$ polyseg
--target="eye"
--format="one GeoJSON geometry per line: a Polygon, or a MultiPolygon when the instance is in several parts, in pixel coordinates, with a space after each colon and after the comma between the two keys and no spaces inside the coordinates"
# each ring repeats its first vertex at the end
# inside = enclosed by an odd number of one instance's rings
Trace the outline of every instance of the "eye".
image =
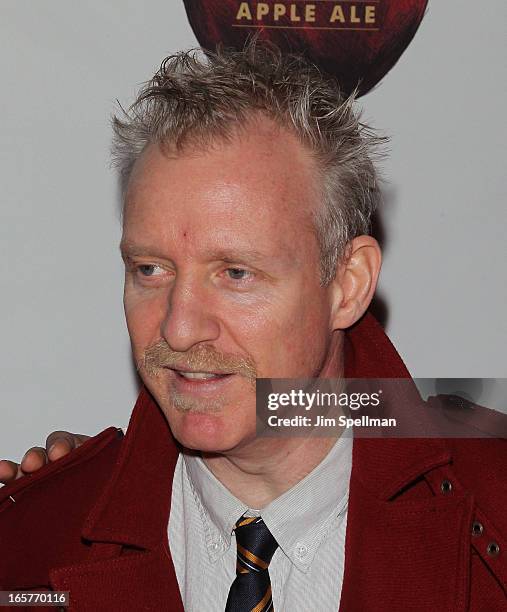
{"type": "Polygon", "coordinates": [[[236,280],[240,281],[245,280],[253,276],[253,273],[247,270],[240,268],[227,268],[226,272],[231,280],[236,280]]]}
{"type": "Polygon", "coordinates": [[[142,264],[138,266],[137,265],[137,269],[142,276],[146,277],[157,276],[164,272],[161,267],[154,264],[142,264]]]}

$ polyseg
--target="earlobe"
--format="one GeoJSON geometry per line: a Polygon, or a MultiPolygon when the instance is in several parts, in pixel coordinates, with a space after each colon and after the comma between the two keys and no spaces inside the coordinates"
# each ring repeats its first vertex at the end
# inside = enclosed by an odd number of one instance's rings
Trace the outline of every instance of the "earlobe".
{"type": "Polygon", "coordinates": [[[332,282],[331,293],[333,302],[331,326],[333,330],[343,330],[351,326],[364,314],[372,299],[376,288],[382,260],[380,247],[377,241],[371,236],[363,235],[353,239],[349,244],[344,260],[338,265],[335,278],[332,282]]]}

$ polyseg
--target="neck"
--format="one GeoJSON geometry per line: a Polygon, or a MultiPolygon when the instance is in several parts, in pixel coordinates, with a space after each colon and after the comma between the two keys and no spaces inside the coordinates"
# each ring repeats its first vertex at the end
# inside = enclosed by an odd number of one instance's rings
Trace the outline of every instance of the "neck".
{"type": "MultiPolygon", "coordinates": [[[[203,454],[203,459],[210,470],[234,496],[253,509],[262,509],[301,480],[322,462],[343,431],[339,430],[331,437],[312,436],[294,438],[256,438],[241,448],[226,454],[203,454]]],[[[336,378],[343,377],[343,334],[335,332],[328,351],[329,356],[319,374],[320,378],[336,378]]]]}
{"type": "Polygon", "coordinates": [[[211,471],[234,496],[253,509],[262,509],[301,480],[323,460],[339,436],[331,438],[293,438],[281,440],[275,439],[266,440],[266,444],[259,444],[257,451],[250,456],[241,457],[226,455],[202,456],[211,471]]]}

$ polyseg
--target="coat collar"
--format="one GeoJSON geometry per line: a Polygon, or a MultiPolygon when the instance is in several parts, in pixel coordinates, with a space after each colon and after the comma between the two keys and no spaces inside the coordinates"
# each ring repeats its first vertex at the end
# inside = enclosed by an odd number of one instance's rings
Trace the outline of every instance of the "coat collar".
{"type": "MultiPolygon", "coordinates": [[[[148,549],[155,549],[166,539],[172,487],[172,478],[180,448],[172,435],[164,415],[147,390],[143,388],[135,405],[124,441],[110,480],[88,517],[83,530],[83,537],[93,542],[113,542],[148,549]]],[[[353,473],[375,497],[386,500],[394,495],[411,481],[432,467],[448,462],[450,457],[442,442],[436,439],[415,440],[399,440],[393,439],[354,440],[353,473]]],[[[345,334],[345,373],[348,378],[410,378],[409,372],[392,344],[381,327],[370,313],[345,334]]]]}
{"type": "Polygon", "coordinates": [[[136,402],[122,446],[110,480],[99,499],[88,516],[83,529],[83,537],[91,541],[104,542],[114,542],[149,549],[157,548],[166,537],[171,498],[173,474],[180,449],[171,432],[163,413],[147,390],[143,387],[136,402]]]}

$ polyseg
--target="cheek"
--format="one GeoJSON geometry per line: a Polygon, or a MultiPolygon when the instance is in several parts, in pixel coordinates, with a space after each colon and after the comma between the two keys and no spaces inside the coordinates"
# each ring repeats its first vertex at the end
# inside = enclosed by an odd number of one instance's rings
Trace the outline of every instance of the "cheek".
{"type": "Polygon", "coordinates": [[[235,317],[235,330],[231,330],[231,334],[235,337],[236,343],[252,356],[256,363],[259,377],[288,378],[312,375],[320,366],[326,353],[329,337],[328,330],[329,310],[326,303],[317,301],[314,296],[310,299],[302,297],[271,305],[254,313],[244,312],[242,317],[235,317]]]}
{"type": "Polygon", "coordinates": [[[315,375],[316,370],[320,370],[326,357],[331,337],[329,329],[329,313],[327,309],[323,309],[321,312],[313,310],[307,317],[301,320],[297,336],[298,338],[298,349],[301,356],[301,362],[305,367],[305,375],[315,375]]]}
{"type": "Polygon", "coordinates": [[[315,376],[322,366],[327,353],[329,339],[323,324],[315,321],[313,325],[308,321],[302,320],[299,325],[294,321],[287,333],[282,335],[277,346],[279,377],[296,378],[315,376]]]}
{"type": "Polygon", "coordinates": [[[124,307],[126,320],[129,333],[132,342],[134,353],[137,359],[143,352],[146,347],[160,338],[160,333],[161,325],[166,315],[167,302],[164,296],[145,295],[141,296],[137,295],[126,286],[124,294],[124,307]]]}

